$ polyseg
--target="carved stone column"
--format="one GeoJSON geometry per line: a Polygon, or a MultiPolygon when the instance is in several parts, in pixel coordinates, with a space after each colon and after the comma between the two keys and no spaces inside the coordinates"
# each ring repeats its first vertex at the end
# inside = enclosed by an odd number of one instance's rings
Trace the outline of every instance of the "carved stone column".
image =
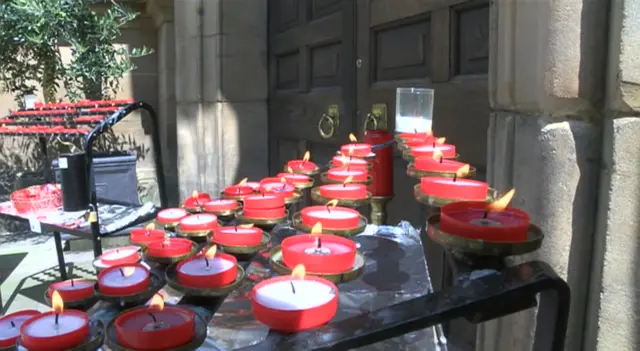
{"type": "MultiPolygon", "coordinates": [[[[607,0],[541,0],[535,1],[495,0],[491,6],[490,98],[492,109],[488,138],[488,182],[503,191],[516,187],[516,196],[512,204],[525,210],[531,215],[532,221],[543,229],[546,235],[543,247],[534,255],[550,264],[567,279],[572,289],[572,302],[567,343],[567,350],[581,350],[582,346],[593,243],[601,146],[600,142],[606,44],[607,0]]],[[[532,344],[535,311],[528,311],[481,325],[478,334],[478,350],[529,350],[532,344]]]]}

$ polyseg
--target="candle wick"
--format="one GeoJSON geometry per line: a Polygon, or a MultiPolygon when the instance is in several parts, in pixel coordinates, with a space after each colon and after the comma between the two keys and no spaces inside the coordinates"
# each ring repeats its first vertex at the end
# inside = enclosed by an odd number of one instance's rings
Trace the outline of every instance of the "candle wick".
{"type": "Polygon", "coordinates": [[[436,146],[436,142],[433,142],[433,148],[437,147],[436,146]]]}
{"type": "Polygon", "coordinates": [[[343,187],[347,188],[346,187],[347,183],[343,183],[343,187]]]}
{"type": "Polygon", "coordinates": [[[161,247],[164,248],[165,248],[165,246],[164,241],[162,244],[161,242],[161,247]]]}
{"type": "Polygon", "coordinates": [[[157,319],[153,313],[149,312],[148,314],[151,318],[152,319],[154,324],[157,324],[157,319]]]}
{"type": "Polygon", "coordinates": [[[292,289],[292,293],[295,294],[296,292],[295,285],[294,287],[293,281],[290,281],[291,289],[292,289]]]}
{"type": "Polygon", "coordinates": [[[327,208],[328,213],[331,213],[331,207],[330,206],[326,206],[327,208]]]}
{"type": "Polygon", "coordinates": [[[55,324],[58,325],[59,315],[59,313],[55,313],[55,324]]]}
{"type": "Polygon", "coordinates": [[[207,267],[209,267],[209,261],[207,257],[205,256],[204,255],[205,265],[207,267]]]}
{"type": "Polygon", "coordinates": [[[485,212],[484,210],[483,219],[487,219],[489,212],[487,209],[485,212]]]}
{"type": "Polygon", "coordinates": [[[235,232],[239,231],[238,230],[238,226],[236,223],[235,228],[235,232]]]}
{"type": "Polygon", "coordinates": [[[11,327],[14,328],[16,327],[15,323],[13,322],[15,321],[10,321],[11,327]]]}
{"type": "Polygon", "coordinates": [[[281,188],[281,190],[285,190],[286,189],[286,185],[288,184],[284,183],[283,184],[281,188]]]}
{"type": "Polygon", "coordinates": [[[74,279],[71,279],[70,282],[72,287],[74,287],[74,279]]]}
{"type": "Polygon", "coordinates": [[[453,182],[455,182],[457,178],[457,173],[454,173],[453,178],[453,182]]]}
{"type": "Polygon", "coordinates": [[[417,128],[414,128],[414,133],[417,134],[418,133],[417,128]]]}
{"type": "Polygon", "coordinates": [[[116,253],[119,253],[119,249],[116,249],[116,253]]]}
{"type": "Polygon", "coordinates": [[[316,245],[317,249],[321,249],[322,248],[322,244],[321,239],[322,238],[318,237],[316,239],[316,245]]]}
{"type": "Polygon", "coordinates": [[[441,155],[439,162],[442,163],[443,163],[443,158],[441,155]]]}
{"type": "Polygon", "coordinates": [[[124,272],[122,268],[119,268],[119,270],[123,278],[125,277],[125,276],[124,272]]]}

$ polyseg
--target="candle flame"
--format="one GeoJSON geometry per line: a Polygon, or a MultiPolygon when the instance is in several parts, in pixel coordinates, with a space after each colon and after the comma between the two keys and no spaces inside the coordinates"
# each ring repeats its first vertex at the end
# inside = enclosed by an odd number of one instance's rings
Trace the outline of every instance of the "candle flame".
{"type": "Polygon", "coordinates": [[[217,246],[213,245],[204,253],[204,257],[207,259],[214,259],[217,252],[217,246]]]}
{"type": "Polygon", "coordinates": [[[465,165],[459,168],[456,172],[456,177],[460,177],[458,178],[464,177],[469,174],[470,170],[470,166],[467,164],[465,164],[465,165]]]}
{"type": "Polygon", "coordinates": [[[286,178],[285,177],[281,177],[280,180],[281,183],[286,184],[287,182],[286,178]]]}
{"type": "Polygon", "coordinates": [[[305,266],[303,264],[299,264],[295,266],[291,273],[291,275],[293,278],[300,279],[304,279],[306,272],[305,266]]]}
{"type": "Polygon", "coordinates": [[[135,271],[135,267],[133,266],[126,266],[128,267],[123,267],[121,268],[122,272],[122,274],[124,277],[128,277],[132,275],[135,271]]]}
{"type": "Polygon", "coordinates": [[[347,176],[343,182],[343,184],[347,184],[351,182],[352,182],[353,178],[353,176],[351,175],[349,176],[347,176]]]}
{"type": "Polygon", "coordinates": [[[321,222],[317,222],[312,228],[310,232],[310,235],[316,237],[321,235],[322,233],[323,227],[322,229],[322,224],[321,222]]]}
{"type": "Polygon", "coordinates": [[[428,127],[430,128],[427,128],[426,132],[425,132],[427,136],[432,136],[433,134],[432,128],[428,127]]]}
{"type": "Polygon", "coordinates": [[[64,308],[64,302],[61,296],[57,290],[54,290],[51,297],[51,303],[53,311],[58,314],[63,312],[64,308]]]}
{"type": "Polygon", "coordinates": [[[168,237],[166,237],[162,244],[164,246],[170,246],[171,241],[170,241],[168,237]]]}
{"type": "Polygon", "coordinates": [[[286,169],[288,173],[293,173],[293,169],[289,166],[288,165],[286,169]]]}
{"type": "Polygon", "coordinates": [[[192,193],[192,198],[197,199],[199,195],[198,191],[194,190],[192,193]]]}
{"type": "Polygon", "coordinates": [[[435,140],[435,144],[437,145],[441,145],[445,143],[446,139],[445,137],[440,137],[442,138],[438,138],[435,140]]]}
{"type": "Polygon", "coordinates": [[[349,140],[353,143],[357,143],[358,141],[358,140],[354,134],[352,133],[350,133],[349,136],[349,140]]]}
{"type": "Polygon", "coordinates": [[[249,223],[247,224],[242,224],[238,226],[238,227],[246,229],[249,229],[254,227],[254,224],[253,223],[249,223]]]}
{"type": "Polygon", "coordinates": [[[272,186],[265,186],[264,188],[264,192],[266,193],[271,192],[272,188],[272,186]]]}
{"type": "Polygon", "coordinates": [[[154,294],[153,296],[147,304],[149,307],[154,308],[160,311],[162,311],[164,307],[164,299],[162,295],[158,294],[154,294]]]}
{"type": "Polygon", "coordinates": [[[152,221],[152,223],[150,223],[147,225],[145,227],[146,230],[153,230],[155,229],[155,225],[152,221]]]}
{"type": "Polygon", "coordinates": [[[339,201],[337,199],[333,199],[329,201],[328,201],[326,205],[329,208],[334,208],[338,205],[339,201]]]}
{"type": "Polygon", "coordinates": [[[512,199],[515,194],[515,189],[512,189],[504,195],[499,199],[489,204],[487,208],[488,211],[499,211],[503,210],[508,206],[512,199]]]}
{"type": "Polygon", "coordinates": [[[304,154],[303,158],[303,162],[308,162],[310,160],[311,154],[310,156],[310,151],[306,151],[304,154]]]}
{"type": "Polygon", "coordinates": [[[433,152],[432,156],[434,160],[435,160],[439,161],[442,157],[443,159],[443,154],[441,150],[438,148],[436,148],[433,152]]]}
{"type": "Polygon", "coordinates": [[[248,178],[244,177],[246,178],[244,178],[237,183],[238,186],[241,186],[247,183],[248,182],[248,178]]]}

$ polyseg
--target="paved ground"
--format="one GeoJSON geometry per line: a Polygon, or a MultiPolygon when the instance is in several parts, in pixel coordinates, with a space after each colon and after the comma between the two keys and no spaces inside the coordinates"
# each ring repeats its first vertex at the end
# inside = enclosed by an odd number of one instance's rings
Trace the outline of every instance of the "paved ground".
{"type": "MultiPolygon", "coordinates": [[[[23,309],[36,309],[42,311],[48,311],[49,307],[44,304],[44,293],[51,282],[60,279],[58,271],[57,259],[54,242],[51,236],[32,234],[14,227],[15,228],[5,228],[0,234],[0,315],[23,309]],[[14,229],[9,232],[5,229],[14,229]]],[[[66,252],[65,256],[69,277],[91,277],[94,273],[91,264],[93,253],[88,251],[80,252],[66,252]]]]}

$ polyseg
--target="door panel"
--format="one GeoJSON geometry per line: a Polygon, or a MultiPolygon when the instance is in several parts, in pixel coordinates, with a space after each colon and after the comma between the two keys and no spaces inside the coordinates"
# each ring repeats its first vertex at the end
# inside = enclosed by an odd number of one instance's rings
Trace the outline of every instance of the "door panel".
{"type": "MultiPolygon", "coordinates": [[[[389,128],[394,131],[395,91],[397,87],[427,87],[435,90],[434,114],[433,128],[435,132],[457,146],[462,159],[483,171],[486,164],[486,133],[489,117],[489,107],[487,87],[489,5],[487,1],[469,0],[358,0],[357,53],[362,62],[357,72],[358,126],[362,129],[366,114],[374,103],[386,103],[389,114],[389,128]]],[[[422,211],[413,198],[413,187],[418,181],[405,175],[407,163],[397,151],[394,161],[394,186],[395,196],[389,206],[389,223],[396,223],[401,220],[410,220],[416,227],[424,228],[422,211]]],[[[427,238],[423,231],[423,240],[427,245],[427,259],[434,285],[438,290],[444,284],[443,273],[442,248],[427,238]]],[[[469,323],[457,321],[449,327],[450,340],[462,349],[471,349],[475,341],[475,327],[469,323]]]]}
{"type": "Polygon", "coordinates": [[[269,110],[270,158],[271,174],[280,171],[285,161],[301,157],[305,150],[311,150],[313,162],[324,163],[329,161],[329,154],[333,154],[354,130],[355,101],[354,28],[355,5],[351,1],[329,0],[269,0],[269,7],[269,90],[269,110]],[[340,121],[333,137],[323,140],[318,130],[318,122],[329,105],[339,105],[340,121]]]}

